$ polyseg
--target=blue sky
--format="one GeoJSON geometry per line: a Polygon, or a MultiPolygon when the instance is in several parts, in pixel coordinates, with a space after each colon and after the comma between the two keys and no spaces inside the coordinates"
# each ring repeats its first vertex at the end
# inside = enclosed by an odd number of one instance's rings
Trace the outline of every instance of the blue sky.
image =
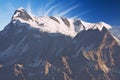
{"type": "Polygon", "coordinates": [[[68,17],[72,18],[74,17],[79,18],[86,21],[91,22],[98,22],[103,21],[113,26],[120,26],[120,0],[0,0],[0,30],[2,30],[5,26],[6,25],[10,22],[11,18],[14,13],[14,12],[17,8],[22,7],[26,9],[29,12],[37,16],[51,16],[68,17]]]}

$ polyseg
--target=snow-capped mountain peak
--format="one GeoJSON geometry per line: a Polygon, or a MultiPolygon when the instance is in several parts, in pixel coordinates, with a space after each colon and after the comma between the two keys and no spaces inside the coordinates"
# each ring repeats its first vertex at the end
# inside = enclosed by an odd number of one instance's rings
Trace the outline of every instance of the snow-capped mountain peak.
{"type": "Polygon", "coordinates": [[[13,16],[12,21],[15,25],[20,26],[24,26],[22,25],[26,26],[26,24],[28,24],[27,27],[30,29],[36,28],[43,32],[54,33],[59,33],[73,37],[79,32],[83,30],[94,29],[99,29],[101,31],[104,26],[106,29],[110,29],[111,27],[111,26],[103,22],[95,23],[90,23],[83,21],[79,19],[62,18],[56,17],[52,17],[54,16],[50,17],[46,16],[36,17],[28,13],[27,12],[24,8],[20,7],[22,8],[18,8],[15,12],[13,16]]]}
{"type": "Polygon", "coordinates": [[[96,28],[97,26],[101,31],[104,26],[106,29],[111,29],[112,27],[108,24],[104,22],[99,22],[96,24],[96,28]]]}
{"type": "Polygon", "coordinates": [[[85,26],[85,30],[92,29],[97,29],[101,31],[103,28],[104,27],[109,30],[110,29],[112,28],[110,25],[104,22],[92,23],[87,22],[83,21],[82,20],[82,24],[85,26]]]}
{"type": "Polygon", "coordinates": [[[16,9],[22,11],[22,10],[26,11],[25,10],[23,7],[19,7],[21,8],[16,9]]]}
{"type": "Polygon", "coordinates": [[[28,13],[27,12],[24,8],[21,7],[17,9],[14,14],[12,19],[14,20],[17,19],[21,19],[27,21],[32,20],[32,16],[28,13]]]}

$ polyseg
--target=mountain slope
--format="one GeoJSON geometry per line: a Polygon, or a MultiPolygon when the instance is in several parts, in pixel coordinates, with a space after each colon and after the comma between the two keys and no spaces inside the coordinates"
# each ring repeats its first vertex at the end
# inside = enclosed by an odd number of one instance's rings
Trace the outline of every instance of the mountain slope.
{"type": "Polygon", "coordinates": [[[120,28],[118,27],[114,28],[112,28],[111,31],[111,33],[115,36],[120,40],[120,28]]]}
{"type": "Polygon", "coordinates": [[[119,43],[116,39],[109,31],[111,27],[107,24],[103,22],[95,23],[88,23],[78,19],[59,18],[57,17],[35,17],[28,13],[22,8],[18,8],[15,12],[10,23],[6,26],[4,30],[0,32],[0,64],[0,79],[7,80],[89,80],[119,80],[120,71],[119,67],[120,67],[119,59],[120,61],[120,47],[119,43]]]}

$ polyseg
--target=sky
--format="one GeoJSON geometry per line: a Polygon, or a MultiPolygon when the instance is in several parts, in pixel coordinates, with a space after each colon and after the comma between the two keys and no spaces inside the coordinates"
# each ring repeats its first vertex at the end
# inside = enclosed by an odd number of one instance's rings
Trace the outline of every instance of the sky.
{"type": "Polygon", "coordinates": [[[97,23],[95,22],[100,22],[102,21],[107,23],[114,27],[120,27],[120,0],[0,0],[0,30],[2,30],[11,20],[13,13],[14,15],[15,10],[21,7],[22,7],[30,13],[36,16],[53,16],[62,17],[75,18],[79,18],[85,21],[90,22],[97,23]]]}

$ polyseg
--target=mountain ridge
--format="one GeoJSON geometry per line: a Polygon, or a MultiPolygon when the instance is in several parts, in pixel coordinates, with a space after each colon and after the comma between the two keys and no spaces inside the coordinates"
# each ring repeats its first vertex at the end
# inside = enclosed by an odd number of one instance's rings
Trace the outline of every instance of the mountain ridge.
{"type": "Polygon", "coordinates": [[[30,27],[39,29],[41,31],[51,33],[60,33],[66,35],[68,35],[74,37],[79,31],[83,30],[94,29],[99,28],[97,29],[102,30],[103,27],[107,27],[105,28],[110,29],[111,27],[111,26],[103,22],[95,23],[90,23],[83,21],[79,19],[76,20],[74,19],[65,18],[53,17],[46,16],[36,17],[26,12],[24,8],[20,8],[16,10],[13,16],[12,21],[13,23],[17,23],[19,25],[23,25],[28,24],[30,27]],[[88,26],[90,27],[85,27],[88,26]]]}
{"type": "Polygon", "coordinates": [[[81,20],[75,19],[62,18],[52,17],[43,17],[37,18],[32,16],[32,17],[25,16],[24,12],[23,8],[19,8],[21,9],[18,9],[13,16],[12,21],[8,24],[0,34],[0,79],[7,80],[89,80],[120,80],[120,68],[119,70],[120,64],[119,62],[120,58],[120,47],[119,43],[109,30],[111,27],[106,28],[104,22],[101,22],[97,24],[93,24],[85,22],[81,20]],[[14,15],[19,14],[19,16],[14,16],[14,15]],[[22,13],[19,11],[22,9],[22,13]],[[21,17],[21,15],[26,17],[21,17]],[[35,26],[39,24],[39,26],[35,26]],[[65,30],[61,30],[64,29],[65,27],[65,30]],[[45,30],[47,31],[42,31],[45,30]]]}

